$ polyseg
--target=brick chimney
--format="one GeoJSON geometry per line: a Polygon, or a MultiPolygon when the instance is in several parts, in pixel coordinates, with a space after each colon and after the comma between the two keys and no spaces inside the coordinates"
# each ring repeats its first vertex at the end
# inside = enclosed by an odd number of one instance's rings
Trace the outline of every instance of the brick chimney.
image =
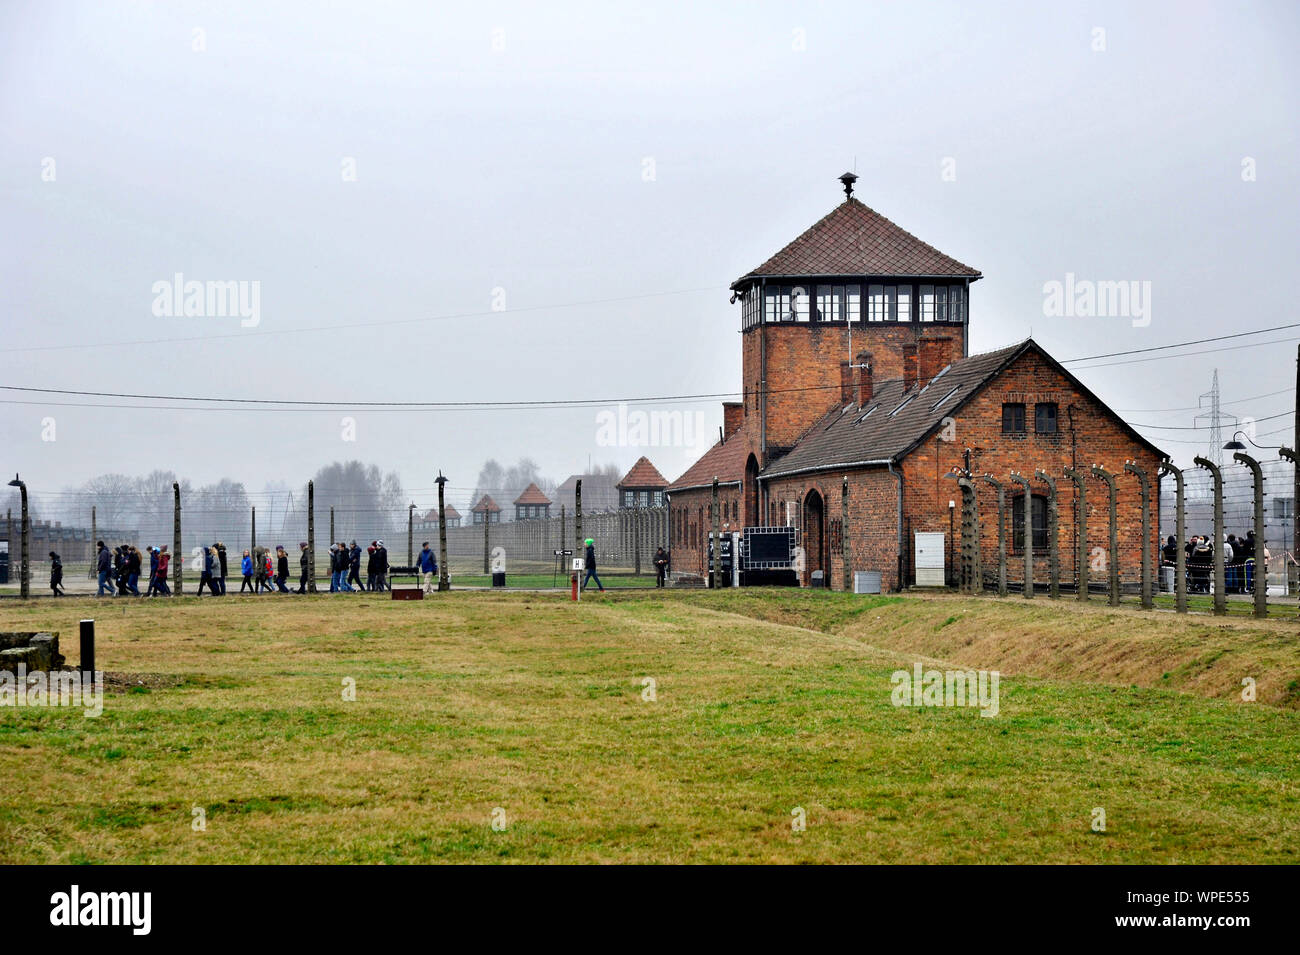
{"type": "Polygon", "coordinates": [[[927,385],[941,371],[954,360],[954,339],[947,337],[921,339],[919,343],[919,381],[922,386],[927,385]]]}
{"type": "Polygon", "coordinates": [[[854,395],[854,370],[849,361],[842,361],[840,364],[840,399],[842,403],[847,403],[853,399],[854,395]]]}
{"type": "Polygon", "coordinates": [[[903,367],[903,384],[904,392],[909,391],[916,386],[918,379],[918,349],[916,344],[907,344],[902,347],[903,367]]]}
{"type": "Polygon", "coordinates": [[[854,373],[854,401],[861,408],[871,401],[873,396],[872,353],[858,353],[855,363],[857,367],[853,369],[854,373]]]}
{"type": "Polygon", "coordinates": [[[724,436],[729,436],[741,428],[743,423],[744,411],[744,406],[742,402],[722,402],[724,436]]]}

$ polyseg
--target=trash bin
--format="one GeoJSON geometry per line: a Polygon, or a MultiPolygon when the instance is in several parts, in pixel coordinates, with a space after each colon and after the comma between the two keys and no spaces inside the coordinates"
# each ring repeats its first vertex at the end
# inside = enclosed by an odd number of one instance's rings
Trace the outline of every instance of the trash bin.
{"type": "Polygon", "coordinates": [[[506,586],[506,575],[504,571],[492,572],[492,587],[496,588],[500,587],[502,588],[506,586]]]}

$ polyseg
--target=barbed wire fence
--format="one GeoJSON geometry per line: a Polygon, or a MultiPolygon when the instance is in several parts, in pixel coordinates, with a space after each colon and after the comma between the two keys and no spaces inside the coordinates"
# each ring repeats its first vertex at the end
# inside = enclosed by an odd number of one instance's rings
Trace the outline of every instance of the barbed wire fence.
{"type": "MultiPolygon", "coordinates": [[[[182,565],[187,592],[192,592],[202,568],[203,549],[220,543],[226,550],[226,577],[239,580],[242,554],[283,546],[290,557],[290,579],[297,585],[301,544],[309,540],[307,493],[290,492],[277,497],[247,495],[258,502],[239,506],[199,499],[192,493],[180,493],[180,548],[175,545],[175,491],[170,488],[101,504],[98,496],[81,492],[33,492],[29,508],[31,593],[41,594],[50,576],[50,551],[59,555],[63,568],[63,587],[72,594],[95,591],[96,542],[103,540],[109,550],[127,543],[141,550],[146,577],[150,548],[165,546],[182,565]]],[[[470,500],[477,494],[510,489],[456,489],[455,513],[447,528],[447,568],[452,579],[477,579],[504,565],[507,575],[555,575],[558,584],[566,584],[572,555],[582,556],[582,540],[592,537],[601,571],[613,575],[652,575],[655,549],[669,546],[667,507],[630,507],[582,513],[580,540],[577,513],[561,506],[548,517],[475,523],[470,500]]],[[[362,577],[371,544],[383,541],[391,567],[414,565],[425,541],[437,555],[439,542],[436,508],[391,505],[364,494],[334,494],[314,487],[313,525],[316,588],[329,584],[330,543],[355,544],[362,550],[362,577]]],[[[19,579],[21,514],[9,506],[0,516],[0,540],[8,542],[8,582],[19,579]]]]}

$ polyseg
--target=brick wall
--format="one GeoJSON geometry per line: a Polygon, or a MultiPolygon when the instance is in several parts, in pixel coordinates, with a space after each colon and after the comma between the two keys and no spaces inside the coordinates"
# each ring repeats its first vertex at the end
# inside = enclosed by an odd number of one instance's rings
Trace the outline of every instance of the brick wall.
{"type": "MultiPolygon", "coordinates": [[[[1013,469],[1030,478],[1034,493],[1047,494],[1046,486],[1032,477],[1035,468],[1042,468],[1056,478],[1059,510],[1058,541],[1062,582],[1072,582],[1076,569],[1074,521],[1077,491],[1062,469],[1075,461],[1085,470],[1096,462],[1117,476],[1121,584],[1138,584],[1141,570],[1141,516],[1138,478],[1122,470],[1127,459],[1146,469],[1150,478],[1152,526],[1147,545],[1154,551],[1159,539],[1156,525],[1158,457],[1123,431],[1104,406],[1084,395],[1039,357],[1031,354],[1021,358],[966,406],[953,422],[945,442],[943,429],[904,460],[905,510],[911,548],[911,534],[920,531],[949,531],[948,500],[962,504],[959,486],[942,475],[962,465],[964,449],[972,449],[971,469],[974,474],[990,473],[1005,485],[1008,579],[1014,582],[1023,581],[1023,553],[1012,548],[1011,501],[1024,490],[1008,480],[1013,469]],[[1023,402],[1026,406],[1026,434],[1005,436],[1001,431],[1003,401],[1023,402]],[[1057,434],[1034,433],[1034,404],[1055,401],[1059,409],[1057,434]]],[[[1087,477],[1087,548],[1109,549],[1109,492],[1103,481],[1087,477]]],[[[986,574],[997,572],[997,490],[986,482],[976,481],[981,523],[981,552],[986,574]]],[[[1045,552],[1035,557],[1035,579],[1048,580],[1048,558],[1045,552]]],[[[1090,579],[1104,584],[1107,572],[1094,569],[1090,579]]],[[[960,535],[960,510],[956,521],[960,535]]]]}
{"type": "MultiPolygon", "coordinates": [[[[1034,493],[1046,494],[1046,486],[1032,477],[1036,468],[1045,469],[1058,480],[1058,541],[1062,582],[1072,583],[1076,569],[1075,524],[1076,489],[1062,470],[1074,462],[1085,469],[1096,462],[1117,475],[1121,585],[1134,586],[1140,581],[1141,539],[1140,493],[1137,478],[1123,471],[1125,460],[1134,460],[1151,478],[1151,528],[1147,543],[1153,554],[1160,538],[1156,518],[1158,456],[1125,432],[1101,404],[1088,397],[1039,357],[1030,353],[1001,374],[945,427],[904,459],[904,544],[902,581],[913,583],[912,552],[915,532],[937,531],[945,534],[951,566],[959,547],[960,511],[955,516],[958,540],[950,537],[949,500],[960,506],[960,488],[943,475],[963,464],[963,452],[969,447],[974,474],[991,473],[1005,485],[1008,581],[1023,581],[1023,555],[1012,544],[1012,500],[1023,491],[1008,479],[1013,470],[1031,478],[1034,493]],[[1026,404],[1026,434],[1002,434],[1002,405],[1009,400],[1026,404]],[[1057,434],[1036,434],[1034,427],[1034,405],[1054,401],[1059,408],[1057,434]]],[[[848,533],[852,570],[879,570],[886,590],[899,587],[897,479],[882,467],[847,472],[849,483],[848,533]]],[[[764,483],[761,524],[785,524],[789,512],[802,532],[808,523],[807,500],[814,489],[824,500],[822,560],[810,540],[802,540],[808,559],[804,582],[819,568],[828,572],[833,589],[843,587],[843,564],[836,526],[841,519],[841,471],[782,478],[764,483]]],[[[710,490],[674,493],[672,511],[684,510],[686,539],[679,537],[680,523],[672,522],[674,572],[706,573],[705,556],[698,546],[708,535],[710,490]]],[[[1087,478],[1087,540],[1089,559],[1108,550],[1108,490],[1103,481],[1087,478]]],[[[982,558],[986,577],[997,573],[997,490],[979,480],[982,558]]],[[[740,488],[721,488],[724,515],[740,504],[740,488]]],[[[1035,579],[1044,584],[1049,577],[1046,551],[1035,556],[1035,579]]],[[[1089,578],[1100,585],[1108,580],[1105,569],[1090,569],[1089,578]]],[[[838,365],[829,380],[838,384],[838,365]]]]}
{"type": "MultiPolygon", "coordinates": [[[[742,350],[744,405],[745,417],[759,416],[758,394],[762,377],[762,350],[766,350],[767,407],[766,418],[768,450],[790,448],[804,431],[841,399],[841,364],[852,354],[872,352],[875,387],[885,381],[905,377],[904,346],[911,348],[912,373],[924,375],[926,366],[936,371],[949,361],[936,365],[946,354],[951,359],[963,355],[966,326],[950,325],[857,323],[850,328],[842,324],[791,323],[756,326],[744,332],[742,350]]],[[[752,429],[758,444],[758,428],[752,429]]]]}

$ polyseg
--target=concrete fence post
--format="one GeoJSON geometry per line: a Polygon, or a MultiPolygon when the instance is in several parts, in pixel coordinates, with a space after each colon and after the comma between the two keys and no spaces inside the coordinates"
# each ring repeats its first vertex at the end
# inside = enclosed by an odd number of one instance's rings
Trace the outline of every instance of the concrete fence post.
{"type": "Polygon", "coordinates": [[[1226,615],[1226,590],[1223,548],[1225,540],[1223,502],[1223,483],[1221,470],[1215,463],[1197,455],[1194,459],[1195,464],[1210,471],[1213,479],[1214,495],[1213,513],[1214,537],[1212,542],[1213,558],[1213,585],[1214,589],[1213,612],[1217,615],[1226,615]]]}
{"type": "Polygon", "coordinates": [[[719,495],[719,480],[716,475],[712,482],[712,503],[711,508],[712,530],[712,559],[710,563],[710,588],[717,589],[720,576],[721,553],[720,530],[719,495]]]}
{"type": "Polygon", "coordinates": [[[180,490],[178,482],[173,482],[174,507],[173,548],[173,581],[174,593],[178,596],[182,594],[182,571],[184,560],[184,556],[182,552],[182,535],[180,490]]]}
{"type": "Polygon", "coordinates": [[[1254,561],[1253,576],[1254,616],[1260,618],[1267,617],[1267,574],[1262,558],[1265,548],[1265,539],[1263,489],[1264,479],[1259,462],[1252,457],[1242,452],[1235,452],[1232,458],[1250,469],[1253,477],[1254,541],[1254,561]]]}
{"type": "Polygon", "coordinates": [[[1143,609],[1153,609],[1153,593],[1151,567],[1151,539],[1150,486],[1147,472],[1132,461],[1126,461],[1124,467],[1126,472],[1134,474],[1139,480],[1141,503],[1141,605],[1143,609]]]}
{"type": "Polygon", "coordinates": [[[1115,476],[1099,465],[1093,465],[1090,470],[1093,476],[1103,481],[1108,486],[1109,496],[1109,509],[1108,600],[1110,606],[1118,606],[1120,601],[1118,536],[1117,499],[1117,488],[1115,476]]]}
{"type": "Polygon", "coordinates": [[[576,541],[575,554],[585,554],[585,547],[583,533],[582,506],[582,480],[578,479],[575,483],[575,537],[576,541]]]}
{"type": "Polygon", "coordinates": [[[996,489],[997,495],[998,549],[998,579],[997,592],[999,597],[1006,597],[1008,593],[1006,558],[1005,522],[1005,490],[1003,485],[990,474],[984,474],[983,479],[996,489]]]}
{"type": "Polygon", "coordinates": [[[982,594],[983,588],[978,501],[975,485],[967,476],[963,475],[958,478],[958,484],[961,489],[963,498],[962,535],[962,558],[965,581],[964,591],[972,595],[982,594]]]}
{"type": "Polygon", "coordinates": [[[1184,475],[1182,470],[1166,461],[1160,464],[1160,473],[1174,476],[1175,482],[1175,540],[1176,544],[1175,571],[1175,609],[1177,613],[1188,613],[1187,592],[1185,538],[1185,518],[1184,475]]]}
{"type": "Polygon", "coordinates": [[[1059,587],[1060,577],[1059,543],[1058,534],[1059,525],[1058,492],[1055,480],[1045,470],[1036,469],[1034,476],[1048,486],[1047,507],[1047,524],[1049,559],[1049,599],[1059,599],[1060,593],[1059,587]]]}
{"type": "Polygon", "coordinates": [[[1018,472],[1012,472],[1009,480],[1022,486],[1024,490],[1024,505],[1023,509],[1024,519],[1022,529],[1022,544],[1024,564],[1023,598],[1032,599],[1034,595],[1033,588],[1033,545],[1032,522],[1032,492],[1029,480],[1018,472]]]}
{"type": "Polygon", "coordinates": [[[445,592],[450,590],[446,530],[444,487],[447,479],[440,471],[436,481],[438,489],[439,538],[440,560],[438,591],[445,592]]]}
{"type": "Polygon", "coordinates": [[[1076,600],[1085,601],[1090,599],[1088,587],[1089,581],[1087,550],[1087,525],[1086,476],[1084,472],[1071,466],[1063,469],[1064,476],[1070,479],[1075,485],[1077,493],[1076,518],[1076,600]]]}
{"type": "Polygon", "coordinates": [[[845,592],[852,592],[852,569],[849,524],[849,488],[847,474],[842,478],[841,511],[841,550],[843,586],[845,592]]]}
{"type": "Polygon", "coordinates": [[[307,487],[308,496],[307,513],[308,561],[308,593],[316,593],[315,568],[314,504],[314,482],[309,480],[307,487]]]}

